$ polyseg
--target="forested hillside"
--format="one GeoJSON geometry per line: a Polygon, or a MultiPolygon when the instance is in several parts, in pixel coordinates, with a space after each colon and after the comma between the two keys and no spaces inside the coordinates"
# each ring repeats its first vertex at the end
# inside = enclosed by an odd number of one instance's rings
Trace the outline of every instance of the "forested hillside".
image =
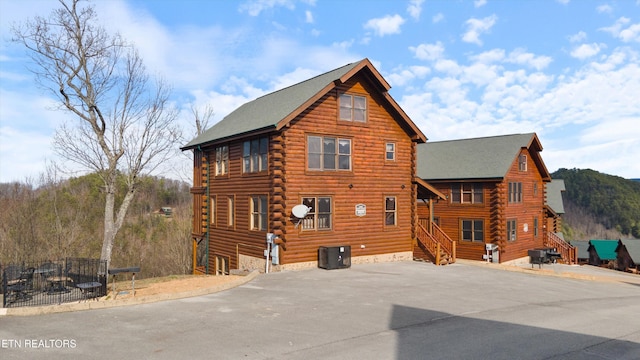
{"type": "MultiPolygon", "coordinates": [[[[22,183],[0,184],[0,203],[2,207],[0,214],[0,264],[21,261],[38,261],[68,257],[86,257],[99,258],[103,241],[104,201],[100,180],[95,174],[58,182],[48,181],[37,187],[22,183]]],[[[129,210],[126,221],[116,238],[113,251],[112,267],[141,265],[143,277],[188,273],[191,266],[190,236],[191,228],[191,201],[188,183],[153,177],[145,177],[129,210]],[[158,214],[158,210],[165,206],[172,207],[173,211],[171,218],[158,214]]]]}
{"type": "Polygon", "coordinates": [[[564,179],[566,188],[564,196],[565,212],[564,218],[566,224],[569,228],[566,235],[571,239],[615,238],[626,237],[640,238],[640,182],[597,172],[589,169],[563,169],[553,172],[552,179],[564,179]]]}

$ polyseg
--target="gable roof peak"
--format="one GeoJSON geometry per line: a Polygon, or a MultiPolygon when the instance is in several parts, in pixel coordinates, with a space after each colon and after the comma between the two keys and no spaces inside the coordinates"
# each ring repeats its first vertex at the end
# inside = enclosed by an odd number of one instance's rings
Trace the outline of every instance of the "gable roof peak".
{"type": "Polygon", "coordinates": [[[407,125],[408,132],[419,141],[426,141],[426,137],[422,133],[392,98],[386,93],[391,87],[367,58],[356,62],[350,63],[298,83],[261,96],[240,106],[206,131],[189,142],[181,150],[187,150],[262,131],[278,130],[285,126],[303,111],[335,87],[345,82],[361,71],[365,71],[369,80],[375,85],[398,115],[397,120],[407,125]]]}
{"type": "Polygon", "coordinates": [[[550,175],[539,154],[543,150],[536,133],[523,133],[441,141],[419,144],[417,148],[417,176],[428,181],[445,180],[499,180],[504,178],[523,148],[529,149],[532,157],[544,181],[550,181],[550,175]]]}

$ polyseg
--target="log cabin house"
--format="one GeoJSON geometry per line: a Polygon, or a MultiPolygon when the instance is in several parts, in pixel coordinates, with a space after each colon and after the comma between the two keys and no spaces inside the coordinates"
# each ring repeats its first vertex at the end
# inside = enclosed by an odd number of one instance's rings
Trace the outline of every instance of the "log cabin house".
{"type": "MultiPolygon", "coordinates": [[[[419,223],[427,223],[430,216],[434,222],[432,226],[447,234],[454,242],[457,258],[498,262],[519,261],[526,258],[528,250],[537,248],[550,247],[560,252],[565,262],[574,263],[576,250],[555,234],[559,230],[558,197],[562,184],[558,183],[559,187],[551,186],[553,201],[547,202],[546,190],[552,179],[541,157],[542,145],[535,133],[488,137],[418,144],[418,177],[430,184],[445,197],[430,204],[419,202],[418,211],[419,223]]],[[[416,258],[430,257],[418,245],[414,250],[416,258]]]]}
{"type": "Polygon", "coordinates": [[[416,230],[418,198],[431,199],[444,196],[416,177],[416,145],[427,141],[423,134],[387,92],[391,88],[367,58],[258,98],[242,105],[181,149],[194,151],[193,221],[194,273],[226,274],[231,269],[268,269],[274,264],[273,270],[317,266],[320,247],[348,247],[352,263],[412,259],[416,230]],[[275,236],[273,249],[267,253],[267,233],[275,236]],[[305,211],[299,219],[291,210],[302,204],[305,211]],[[198,249],[203,249],[203,261],[198,260],[198,249]]]}

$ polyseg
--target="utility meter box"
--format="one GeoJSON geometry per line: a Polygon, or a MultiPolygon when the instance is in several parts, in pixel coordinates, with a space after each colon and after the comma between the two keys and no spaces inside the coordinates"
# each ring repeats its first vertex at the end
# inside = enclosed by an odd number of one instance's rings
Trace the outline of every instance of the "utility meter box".
{"type": "Polygon", "coordinates": [[[348,268],[351,266],[351,250],[350,246],[333,246],[331,247],[320,247],[318,250],[318,267],[329,270],[333,269],[337,269],[348,268]]]}

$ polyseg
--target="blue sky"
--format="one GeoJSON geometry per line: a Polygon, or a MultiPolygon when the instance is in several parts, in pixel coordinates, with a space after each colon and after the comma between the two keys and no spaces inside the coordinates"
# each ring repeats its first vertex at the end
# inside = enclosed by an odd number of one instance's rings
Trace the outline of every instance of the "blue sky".
{"type": "MultiPolygon", "coordinates": [[[[265,0],[227,1],[114,0],[93,2],[105,26],[136,45],[151,73],[164,77],[174,88],[174,104],[182,110],[180,118],[186,132],[194,131],[190,106],[213,105],[216,122],[246,101],[351,62],[369,58],[392,87],[389,92],[431,141],[528,132],[537,132],[544,148],[542,156],[551,173],[559,168],[587,168],[627,178],[640,178],[640,0],[614,1],[565,0],[529,1],[437,1],[429,0],[395,1],[265,0]]],[[[38,177],[46,161],[56,159],[49,143],[56,127],[64,121],[76,121],[66,113],[51,110],[55,105],[43,90],[36,87],[33,75],[27,71],[24,49],[8,41],[10,24],[38,15],[47,15],[59,4],[54,0],[1,0],[0,13],[0,182],[17,181],[38,177]]]]}

